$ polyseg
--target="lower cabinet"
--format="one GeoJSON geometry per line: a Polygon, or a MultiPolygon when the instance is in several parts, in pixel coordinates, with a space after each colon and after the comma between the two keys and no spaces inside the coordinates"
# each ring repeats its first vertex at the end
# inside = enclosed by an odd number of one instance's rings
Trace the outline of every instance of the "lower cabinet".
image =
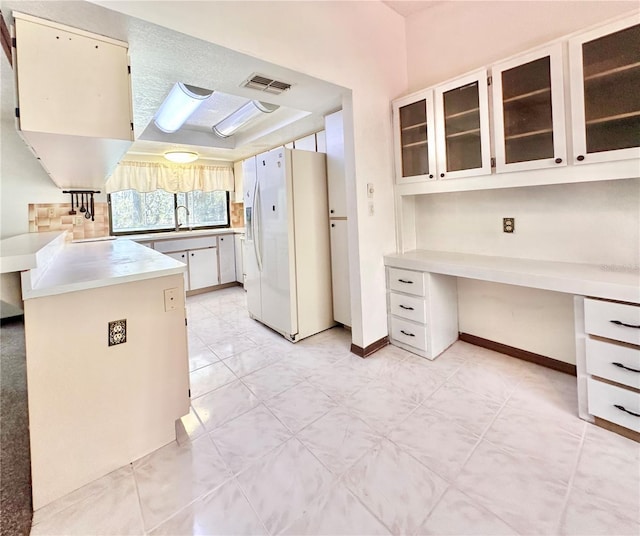
{"type": "Polygon", "coordinates": [[[189,260],[188,264],[189,268],[190,290],[195,290],[207,287],[214,286],[219,284],[218,269],[217,248],[208,248],[204,249],[192,250],[188,252],[189,260]]]}
{"type": "MultiPolygon", "coordinates": [[[[183,263],[188,265],[188,251],[180,251],[182,252],[164,253],[168,256],[183,263]]],[[[184,286],[185,292],[190,290],[189,277],[189,272],[188,270],[183,273],[184,277],[184,286]]]]}
{"type": "Polygon", "coordinates": [[[234,237],[233,233],[228,235],[222,235],[218,236],[218,249],[220,265],[220,279],[219,284],[231,283],[236,281],[236,269],[234,237]]]}
{"type": "Polygon", "coordinates": [[[389,330],[391,343],[418,355],[433,360],[458,339],[457,281],[455,277],[410,270],[387,267],[387,295],[389,330]]]}
{"type": "Polygon", "coordinates": [[[191,237],[156,241],[153,245],[156,250],[186,264],[189,269],[185,273],[185,291],[192,291],[234,282],[237,280],[235,234],[230,232],[229,234],[191,237]]]}
{"type": "Polygon", "coordinates": [[[576,301],[576,335],[578,386],[579,405],[581,410],[581,417],[591,420],[597,418],[635,432],[640,432],[640,305],[578,297],[576,301]]]}

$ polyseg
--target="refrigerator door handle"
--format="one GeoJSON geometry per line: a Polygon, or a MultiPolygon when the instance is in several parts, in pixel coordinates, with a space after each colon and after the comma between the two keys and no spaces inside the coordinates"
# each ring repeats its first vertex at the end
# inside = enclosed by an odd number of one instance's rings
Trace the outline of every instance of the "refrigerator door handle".
{"type": "Polygon", "coordinates": [[[254,252],[256,257],[259,271],[262,272],[262,258],[259,244],[257,243],[261,240],[260,225],[260,219],[261,215],[259,197],[260,192],[258,179],[256,178],[253,203],[254,205],[254,218],[252,219],[254,252]]]}

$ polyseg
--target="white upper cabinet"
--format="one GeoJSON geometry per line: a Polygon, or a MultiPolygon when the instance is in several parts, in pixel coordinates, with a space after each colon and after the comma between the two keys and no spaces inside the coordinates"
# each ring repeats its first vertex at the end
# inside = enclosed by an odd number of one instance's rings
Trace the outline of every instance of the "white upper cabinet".
{"type": "Polygon", "coordinates": [[[434,179],[436,175],[436,156],[434,126],[434,114],[433,91],[429,90],[394,101],[393,108],[396,179],[399,184],[428,179],[434,179]]]}
{"type": "Polygon", "coordinates": [[[483,69],[435,88],[436,133],[437,139],[437,169],[439,179],[448,179],[490,174],[491,170],[491,162],[487,78],[487,72],[483,69]]]}
{"type": "Polygon", "coordinates": [[[563,166],[567,164],[563,75],[563,51],[561,42],[537,51],[492,66],[492,78],[496,169],[497,173],[563,166]]]}
{"type": "Polygon", "coordinates": [[[640,157],[640,27],[636,16],[579,35],[569,41],[571,94],[571,105],[573,126],[574,164],[584,164],[640,157]]]}
{"type": "Polygon", "coordinates": [[[328,195],[329,205],[329,217],[333,218],[342,217],[347,217],[346,188],[345,167],[344,136],[343,111],[341,110],[325,116],[325,145],[327,172],[328,195]]]}
{"type": "Polygon", "coordinates": [[[15,40],[14,60],[17,94],[17,124],[20,134],[56,185],[61,188],[100,189],[133,141],[133,125],[127,43],[122,42],[13,11],[15,40]]]}

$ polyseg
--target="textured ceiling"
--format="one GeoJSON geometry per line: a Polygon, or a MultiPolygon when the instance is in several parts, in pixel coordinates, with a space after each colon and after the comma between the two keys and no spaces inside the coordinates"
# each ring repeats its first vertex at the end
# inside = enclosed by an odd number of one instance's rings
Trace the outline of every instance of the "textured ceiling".
{"type": "Polygon", "coordinates": [[[2,14],[11,22],[10,11],[15,10],[128,42],[129,46],[135,137],[147,139],[144,143],[134,142],[130,152],[161,153],[173,148],[189,146],[205,157],[235,161],[323,128],[323,116],[341,107],[342,99],[350,90],[160,26],[115,12],[94,4],[82,1],[50,1],[2,0],[2,14]],[[216,98],[211,109],[199,110],[176,135],[162,133],[153,127],[152,118],[173,85],[179,81],[225,94],[216,98]],[[235,135],[223,142],[210,130],[217,118],[223,119],[246,101],[256,99],[280,105],[283,109],[260,118],[235,135]],[[240,86],[254,72],[293,84],[291,89],[280,95],[273,95],[240,86]]]}

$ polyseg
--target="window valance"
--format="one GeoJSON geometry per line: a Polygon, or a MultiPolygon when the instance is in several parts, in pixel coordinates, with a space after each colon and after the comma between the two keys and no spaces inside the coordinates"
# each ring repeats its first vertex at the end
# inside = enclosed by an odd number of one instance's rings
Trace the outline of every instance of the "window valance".
{"type": "Polygon", "coordinates": [[[221,190],[234,191],[234,181],[233,168],[229,166],[212,166],[188,164],[183,165],[146,162],[122,161],[104,185],[107,193],[131,189],[141,192],[149,192],[161,189],[171,193],[184,192],[199,190],[206,192],[221,190]]]}

